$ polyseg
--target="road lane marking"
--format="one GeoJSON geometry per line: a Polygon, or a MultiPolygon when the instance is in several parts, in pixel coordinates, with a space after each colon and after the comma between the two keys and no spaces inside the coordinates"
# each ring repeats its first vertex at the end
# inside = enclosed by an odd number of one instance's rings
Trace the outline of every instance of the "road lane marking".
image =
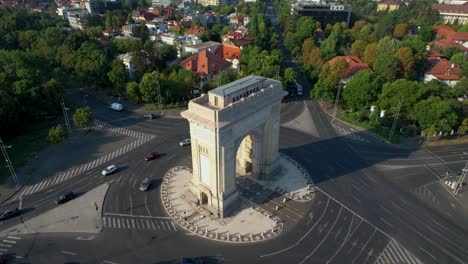
{"type": "Polygon", "coordinates": [[[61,251],[62,253],[72,255],[77,255],[77,254],[72,252],[66,251],[61,251]]]}
{"type": "Polygon", "coordinates": [[[166,159],[169,160],[175,157],[177,155],[175,154],[171,156],[166,159]]]}
{"type": "Polygon", "coordinates": [[[420,249],[425,253],[434,259],[437,260],[437,258],[435,257],[423,248],[419,246],[418,248],[420,249]]]}
{"type": "MultiPolygon", "coordinates": [[[[305,257],[299,264],[304,263],[309,257],[313,255],[316,251],[322,244],[327,238],[328,236],[331,232],[338,221],[339,218],[342,210],[345,207],[341,206],[340,209],[340,210],[333,224],[325,236],[321,241],[310,254],[305,257]]],[[[375,233],[375,230],[374,231],[375,233]]]]}
{"type": "Polygon", "coordinates": [[[175,231],[177,231],[176,227],[172,221],[171,222],[171,223],[175,231]]]}
{"type": "Polygon", "coordinates": [[[19,240],[22,238],[18,237],[12,236],[7,236],[7,238],[12,239],[19,240]]]}
{"type": "Polygon", "coordinates": [[[118,263],[105,260],[102,262],[106,263],[111,264],[118,264],[118,263]]]}
{"type": "Polygon", "coordinates": [[[377,230],[375,229],[374,228],[373,232],[367,241],[361,249],[361,250],[354,260],[353,261],[352,263],[354,263],[359,257],[362,253],[365,248],[366,248],[368,244],[371,240],[377,230]]]}
{"type": "MultiPolygon", "coordinates": [[[[327,202],[326,206],[321,216],[308,232],[295,243],[292,245],[284,249],[271,253],[259,256],[261,258],[278,254],[288,250],[298,245],[308,235],[315,227],[320,221],[324,215],[328,207],[329,203],[327,202]]],[[[329,201],[330,199],[330,195],[328,200],[329,201]]]]}
{"type": "Polygon", "coordinates": [[[1,247],[12,247],[12,245],[4,244],[0,244],[1,247]]]}
{"type": "Polygon", "coordinates": [[[3,242],[14,244],[18,243],[17,242],[12,240],[5,240],[7,239],[3,240],[3,242]]]}

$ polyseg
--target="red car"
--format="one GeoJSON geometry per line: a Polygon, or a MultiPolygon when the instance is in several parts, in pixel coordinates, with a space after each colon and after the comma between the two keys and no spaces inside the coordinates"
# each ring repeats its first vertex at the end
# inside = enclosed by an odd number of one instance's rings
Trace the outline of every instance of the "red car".
{"type": "Polygon", "coordinates": [[[145,160],[148,161],[155,159],[160,157],[160,154],[156,152],[154,152],[144,157],[145,160]]]}

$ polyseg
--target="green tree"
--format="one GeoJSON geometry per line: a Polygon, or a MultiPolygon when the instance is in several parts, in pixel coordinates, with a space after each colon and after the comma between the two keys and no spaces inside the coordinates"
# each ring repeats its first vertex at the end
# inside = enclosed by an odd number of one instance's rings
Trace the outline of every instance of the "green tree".
{"type": "Polygon", "coordinates": [[[434,30],[433,32],[432,26],[428,25],[424,25],[423,27],[422,25],[419,31],[419,37],[422,41],[427,42],[429,42],[433,40],[435,35],[434,30]]]}
{"type": "Polygon", "coordinates": [[[299,43],[303,43],[305,39],[310,38],[314,39],[315,38],[316,30],[316,25],[314,21],[309,17],[300,17],[297,21],[296,28],[296,32],[295,36],[297,39],[296,41],[299,43]]]}
{"type": "MultiPolygon", "coordinates": [[[[157,99],[158,95],[157,87],[159,80],[159,72],[156,71],[152,71],[154,72],[145,73],[139,85],[139,89],[140,91],[142,100],[146,102],[155,103],[157,99]]],[[[162,90],[161,92],[161,97],[162,95],[162,90]]]]}
{"type": "Polygon", "coordinates": [[[463,135],[468,132],[468,117],[465,117],[458,128],[458,133],[462,135],[463,135]]]}
{"type": "Polygon", "coordinates": [[[107,10],[105,17],[105,29],[114,29],[113,20],[109,10],[107,10]]]}
{"type": "Polygon", "coordinates": [[[461,65],[465,63],[466,62],[468,62],[468,59],[464,53],[458,53],[454,55],[450,58],[450,62],[451,61],[457,64],[461,65]]]}
{"type": "Polygon", "coordinates": [[[457,111],[454,105],[448,101],[444,101],[439,97],[435,97],[431,96],[431,97],[416,104],[414,108],[416,120],[419,124],[422,130],[426,130],[434,128],[439,132],[448,133],[457,126],[458,120],[457,111]]]}
{"type": "Polygon", "coordinates": [[[397,24],[395,27],[393,34],[394,37],[400,39],[407,35],[409,31],[409,27],[408,24],[404,23],[400,24],[397,24]]]}
{"type": "Polygon", "coordinates": [[[414,105],[420,100],[424,92],[424,87],[420,83],[413,81],[409,81],[404,79],[400,79],[390,83],[386,83],[383,85],[382,92],[379,96],[379,105],[381,109],[387,110],[388,113],[393,114],[397,111],[398,102],[401,100],[402,103],[400,113],[400,117],[403,119],[415,120],[413,109],[414,105]]]}
{"type": "Polygon", "coordinates": [[[286,68],[284,72],[283,83],[286,87],[289,84],[295,83],[297,78],[296,73],[292,68],[286,68]]]}
{"type": "Polygon", "coordinates": [[[415,62],[414,56],[411,48],[406,47],[403,47],[399,48],[395,56],[399,63],[404,75],[404,77],[408,77],[409,75],[413,70],[413,69],[415,62]]]}
{"type": "Polygon", "coordinates": [[[137,103],[141,102],[142,98],[142,97],[138,83],[137,83],[133,81],[128,83],[127,82],[126,91],[126,98],[133,102],[137,103]]]}
{"type": "Polygon", "coordinates": [[[356,40],[351,46],[351,54],[360,58],[363,58],[365,50],[366,50],[366,46],[365,42],[361,40],[356,40]]]}
{"type": "Polygon", "coordinates": [[[373,67],[374,64],[377,56],[377,43],[371,43],[366,46],[366,47],[363,54],[363,62],[367,63],[370,67],[373,67]]]}
{"type": "Polygon", "coordinates": [[[360,111],[368,109],[370,105],[377,101],[380,92],[381,86],[380,80],[373,74],[365,70],[361,70],[355,74],[351,80],[347,83],[345,89],[343,89],[342,96],[345,103],[349,108],[360,111]]]}
{"type": "Polygon", "coordinates": [[[82,128],[86,128],[91,126],[94,120],[94,116],[92,112],[90,107],[86,107],[82,108],[77,108],[73,117],[73,121],[76,126],[82,128]]]}
{"type": "Polygon", "coordinates": [[[62,125],[57,125],[57,126],[50,128],[48,132],[48,138],[49,142],[53,143],[57,143],[61,142],[65,140],[65,131],[62,125]]]}
{"type": "Polygon", "coordinates": [[[111,64],[111,67],[107,75],[109,79],[112,84],[114,94],[117,95],[121,96],[125,93],[126,83],[128,79],[129,75],[128,71],[123,63],[120,59],[114,59],[111,64]]]}
{"type": "Polygon", "coordinates": [[[378,55],[375,60],[373,67],[374,71],[388,81],[393,81],[398,78],[399,70],[399,65],[397,60],[394,56],[400,47],[399,41],[390,37],[386,37],[381,39],[377,45],[376,55],[377,53],[378,55]]]}
{"type": "Polygon", "coordinates": [[[323,79],[319,79],[319,81],[314,85],[313,94],[313,98],[322,100],[327,101],[332,101],[334,97],[332,89],[333,88],[329,80],[323,79]]]}
{"type": "Polygon", "coordinates": [[[302,51],[304,62],[311,65],[316,66],[321,66],[323,63],[320,50],[315,44],[314,40],[311,38],[307,38],[304,42],[302,46],[302,51]]]}

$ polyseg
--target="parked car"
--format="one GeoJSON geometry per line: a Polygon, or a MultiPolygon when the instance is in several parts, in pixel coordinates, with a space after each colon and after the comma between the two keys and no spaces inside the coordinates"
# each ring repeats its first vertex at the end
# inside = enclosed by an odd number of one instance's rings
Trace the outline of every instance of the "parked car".
{"type": "Polygon", "coordinates": [[[123,105],[120,103],[113,103],[109,105],[109,108],[115,111],[123,111],[123,105]]]}
{"type": "Polygon", "coordinates": [[[149,189],[151,182],[152,181],[148,178],[145,178],[142,182],[140,186],[140,190],[143,191],[147,191],[149,189]]]}
{"type": "Polygon", "coordinates": [[[157,115],[154,115],[156,114],[147,113],[149,114],[144,114],[144,118],[147,119],[151,120],[157,118],[161,116],[157,115]]]}
{"type": "Polygon", "coordinates": [[[302,85],[298,83],[296,83],[297,94],[298,96],[302,96],[303,94],[302,85]]]}
{"type": "Polygon", "coordinates": [[[17,208],[12,208],[14,209],[9,209],[0,214],[0,220],[4,220],[20,215],[21,211],[17,208]]]}
{"type": "Polygon", "coordinates": [[[186,146],[191,144],[191,139],[189,138],[185,138],[187,139],[184,139],[181,141],[179,143],[180,146],[186,146]]]}
{"type": "Polygon", "coordinates": [[[117,169],[116,165],[111,165],[107,167],[102,171],[102,175],[105,176],[109,175],[116,171],[117,169]]]}
{"type": "Polygon", "coordinates": [[[145,156],[144,159],[144,160],[149,161],[160,157],[160,154],[156,152],[152,152],[154,153],[151,153],[145,156]]]}
{"type": "Polygon", "coordinates": [[[66,193],[58,197],[56,201],[56,204],[63,204],[75,198],[75,194],[73,192],[69,192],[67,193],[66,193]]]}

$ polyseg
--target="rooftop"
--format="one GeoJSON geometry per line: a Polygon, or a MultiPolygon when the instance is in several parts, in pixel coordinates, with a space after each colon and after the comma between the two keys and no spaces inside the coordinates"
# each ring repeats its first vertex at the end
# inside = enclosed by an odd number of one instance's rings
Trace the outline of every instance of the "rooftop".
{"type": "Polygon", "coordinates": [[[219,45],[221,45],[221,43],[213,41],[208,41],[206,42],[205,42],[197,44],[186,46],[188,48],[200,49],[204,49],[219,45]]]}
{"type": "Polygon", "coordinates": [[[210,90],[209,93],[212,94],[219,96],[223,96],[223,97],[239,91],[243,89],[247,86],[249,86],[259,82],[263,82],[267,80],[267,78],[259,76],[251,75],[246,77],[224,85],[214,89],[210,90]]]}

